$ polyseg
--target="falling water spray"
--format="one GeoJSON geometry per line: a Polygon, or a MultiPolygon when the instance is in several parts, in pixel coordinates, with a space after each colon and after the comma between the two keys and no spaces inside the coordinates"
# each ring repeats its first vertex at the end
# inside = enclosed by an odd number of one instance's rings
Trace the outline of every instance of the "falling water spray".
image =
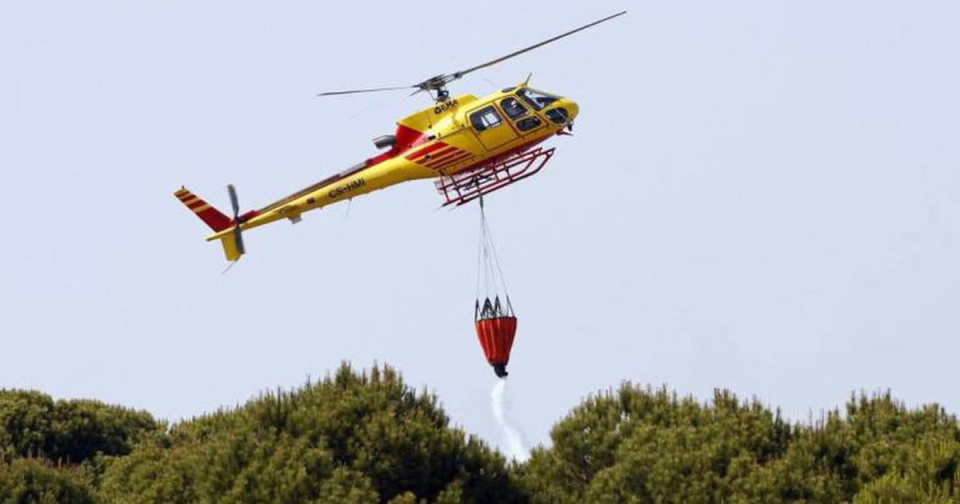
{"type": "Polygon", "coordinates": [[[502,432],[505,440],[508,452],[508,456],[520,462],[524,462],[529,459],[530,454],[527,448],[523,433],[514,424],[510,415],[511,403],[507,397],[506,389],[507,383],[506,377],[497,380],[491,392],[492,405],[494,417],[502,432]]]}

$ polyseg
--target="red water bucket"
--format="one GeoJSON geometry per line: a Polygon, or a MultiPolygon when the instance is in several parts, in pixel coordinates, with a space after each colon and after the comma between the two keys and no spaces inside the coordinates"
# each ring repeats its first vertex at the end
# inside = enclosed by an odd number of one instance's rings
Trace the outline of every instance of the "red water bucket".
{"type": "Polygon", "coordinates": [[[500,377],[508,376],[505,367],[508,362],[517,327],[517,318],[508,316],[476,320],[475,324],[478,338],[487,360],[494,368],[495,373],[500,377]]]}

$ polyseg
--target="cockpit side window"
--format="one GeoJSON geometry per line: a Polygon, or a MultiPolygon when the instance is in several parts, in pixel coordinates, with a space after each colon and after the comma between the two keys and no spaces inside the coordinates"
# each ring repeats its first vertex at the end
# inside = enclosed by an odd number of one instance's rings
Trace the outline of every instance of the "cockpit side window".
{"type": "Polygon", "coordinates": [[[535,109],[537,110],[541,110],[550,104],[558,100],[558,98],[545,93],[526,88],[524,88],[517,91],[517,93],[521,98],[535,109]]]}
{"type": "Polygon", "coordinates": [[[506,114],[512,119],[515,119],[528,113],[527,108],[522,105],[519,100],[513,97],[508,97],[500,102],[501,107],[506,114]]]}
{"type": "Polygon", "coordinates": [[[503,122],[493,106],[488,106],[470,115],[470,122],[477,131],[482,131],[493,128],[500,125],[503,122]]]}

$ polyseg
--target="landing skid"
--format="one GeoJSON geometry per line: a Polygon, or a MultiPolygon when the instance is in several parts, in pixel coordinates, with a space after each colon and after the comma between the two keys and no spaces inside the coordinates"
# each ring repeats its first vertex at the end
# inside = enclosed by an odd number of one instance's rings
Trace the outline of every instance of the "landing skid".
{"type": "Polygon", "coordinates": [[[438,192],[446,198],[442,206],[454,204],[458,206],[462,205],[535,174],[542,169],[554,154],[555,148],[546,149],[538,148],[477,168],[442,177],[435,182],[438,192]]]}

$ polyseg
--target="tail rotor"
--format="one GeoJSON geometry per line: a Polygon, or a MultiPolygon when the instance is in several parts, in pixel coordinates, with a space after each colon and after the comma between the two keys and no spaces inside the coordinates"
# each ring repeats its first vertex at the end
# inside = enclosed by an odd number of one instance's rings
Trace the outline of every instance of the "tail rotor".
{"type": "Polygon", "coordinates": [[[233,185],[231,184],[227,186],[233,212],[234,234],[235,245],[237,251],[241,255],[245,254],[245,249],[242,237],[241,226],[242,222],[239,215],[240,210],[237,193],[233,185]]]}

